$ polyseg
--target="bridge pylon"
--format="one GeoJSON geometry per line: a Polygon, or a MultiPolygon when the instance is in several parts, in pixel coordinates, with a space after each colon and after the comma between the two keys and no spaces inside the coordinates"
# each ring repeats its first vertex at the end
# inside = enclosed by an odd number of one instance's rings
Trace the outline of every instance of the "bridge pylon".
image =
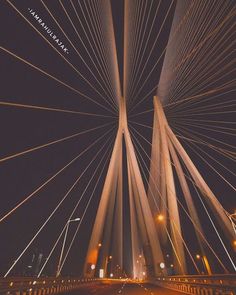
{"type": "Polygon", "coordinates": [[[131,244],[132,261],[133,265],[133,277],[139,277],[137,261],[143,254],[152,276],[160,274],[160,263],[164,261],[159,239],[156,233],[156,228],[142,178],[128,126],[125,99],[121,96],[119,107],[119,125],[111,157],[103,189],[92,233],[90,241],[84,269],[85,276],[90,277],[94,276],[96,270],[90,267],[93,265],[103,270],[105,275],[107,275],[107,266],[109,261],[109,257],[112,256],[112,263],[123,268],[123,219],[122,215],[123,209],[122,203],[123,197],[123,186],[122,163],[123,159],[122,150],[122,143],[124,139],[126,149],[128,177],[130,212],[131,244]],[[118,255],[110,255],[111,251],[111,238],[116,241],[115,249],[118,255]],[[99,260],[101,265],[97,266],[99,260]],[[102,243],[102,247],[97,246],[102,243]]]}
{"type": "MultiPolygon", "coordinates": [[[[140,277],[140,273],[147,272],[148,276],[167,275],[167,269],[161,267],[165,261],[162,249],[166,246],[167,240],[171,245],[173,252],[173,265],[174,273],[184,275],[188,273],[186,262],[186,254],[190,254],[185,242],[180,217],[180,208],[177,196],[174,175],[174,168],[176,173],[187,205],[188,213],[193,223],[202,255],[207,260],[209,248],[206,242],[200,218],[196,210],[181,163],[184,163],[187,170],[213,212],[220,225],[230,239],[234,240],[234,233],[229,219],[225,211],[199,172],[169,125],[159,98],[154,96],[154,117],[151,161],[148,192],[146,192],[128,125],[125,100],[122,96],[119,103],[119,124],[107,173],[90,240],[84,268],[84,277],[94,277],[96,272],[102,271],[101,275],[108,276],[108,266],[112,276],[116,266],[123,270],[123,171],[122,165],[124,156],[122,150],[124,141],[126,149],[126,154],[128,182],[130,231],[133,277],[140,277]],[[160,213],[163,217],[162,225],[157,222],[156,217],[160,213]],[[142,271],[138,263],[142,256],[144,260],[142,271]]],[[[206,261],[208,275],[212,273],[210,263],[206,261]]]]}

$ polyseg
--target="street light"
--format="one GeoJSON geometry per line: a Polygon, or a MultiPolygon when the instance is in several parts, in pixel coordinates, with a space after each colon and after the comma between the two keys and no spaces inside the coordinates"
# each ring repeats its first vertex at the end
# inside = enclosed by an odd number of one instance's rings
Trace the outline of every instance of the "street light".
{"type": "MultiPolygon", "coordinates": [[[[229,214],[228,216],[232,225],[235,235],[236,233],[236,222],[235,224],[236,218],[236,209],[235,212],[233,214],[229,214]]],[[[236,247],[236,240],[233,241],[233,246],[236,247]]]]}
{"type": "Polygon", "coordinates": [[[112,260],[113,256],[112,258],[112,255],[108,256],[106,258],[105,266],[106,264],[105,271],[107,277],[108,269],[108,265],[112,260]]]}
{"type": "Polygon", "coordinates": [[[92,264],[91,266],[91,270],[94,270],[96,268],[95,264],[92,264]]]}
{"type": "Polygon", "coordinates": [[[202,256],[198,254],[196,254],[196,259],[201,260],[204,268],[207,274],[209,275],[213,274],[211,272],[210,266],[209,264],[206,256],[202,256]]]}
{"type": "MultiPolygon", "coordinates": [[[[231,223],[235,234],[236,234],[236,209],[233,214],[229,214],[227,211],[227,215],[230,220],[231,223]]],[[[234,244],[235,240],[233,243],[235,247],[236,244],[234,244]]]]}
{"type": "Polygon", "coordinates": [[[165,267],[165,263],[161,262],[160,264],[160,268],[163,270],[165,267]]]}
{"type": "Polygon", "coordinates": [[[160,222],[164,221],[165,218],[163,214],[159,214],[158,216],[157,214],[157,220],[160,222]]]}
{"type": "Polygon", "coordinates": [[[69,226],[71,222],[77,222],[81,220],[80,218],[74,218],[76,219],[71,219],[67,221],[65,228],[65,233],[63,242],[61,251],[59,260],[57,268],[56,276],[57,278],[60,274],[61,264],[63,255],[66,242],[69,226]]]}
{"type": "Polygon", "coordinates": [[[203,259],[201,256],[202,255],[196,254],[196,258],[197,260],[201,260],[203,265],[206,271],[206,267],[203,259]]]}

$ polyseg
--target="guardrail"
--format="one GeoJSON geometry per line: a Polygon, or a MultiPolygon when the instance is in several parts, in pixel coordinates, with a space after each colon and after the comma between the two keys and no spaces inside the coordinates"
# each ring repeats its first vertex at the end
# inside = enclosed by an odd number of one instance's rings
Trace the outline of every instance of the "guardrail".
{"type": "MultiPolygon", "coordinates": [[[[64,278],[46,277],[42,278],[30,277],[14,277],[10,278],[0,278],[0,294],[11,295],[43,295],[65,293],[78,289],[84,284],[90,284],[94,282],[102,281],[101,279],[77,278],[64,278]]],[[[185,294],[210,295],[236,295],[236,275],[215,275],[211,276],[180,276],[158,277],[150,282],[159,286],[181,292],[185,294]]]]}
{"type": "Polygon", "coordinates": [[[157,277],[154,283],[160,286],[187,294],[211,295],[236,295],[236,275],[220,275],[204,276],[179,276],[161,277],[157,277]]]}
{"type": "Polygon", "coordinates": [[[54,294],[72,291],[80,287],[84,284],[92,283],[100,279],[76,278],[63,278],[47,277],[43,278],[29,277],[16,277],[12,278],[0,278],[0,294],[13,295],[41,295],[54,294]]]}

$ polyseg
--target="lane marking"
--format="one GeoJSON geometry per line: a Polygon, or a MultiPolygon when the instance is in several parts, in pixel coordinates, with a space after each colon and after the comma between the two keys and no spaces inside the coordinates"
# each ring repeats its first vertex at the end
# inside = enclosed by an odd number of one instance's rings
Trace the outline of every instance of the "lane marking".
{"type": "Polygon", "coordinates": [[[120,290],[119,289],[118,294],[121,294],[123,290],[124,289],[126,284],[127,284],[128,280],[129,279],[126,279],[120,290]]]}

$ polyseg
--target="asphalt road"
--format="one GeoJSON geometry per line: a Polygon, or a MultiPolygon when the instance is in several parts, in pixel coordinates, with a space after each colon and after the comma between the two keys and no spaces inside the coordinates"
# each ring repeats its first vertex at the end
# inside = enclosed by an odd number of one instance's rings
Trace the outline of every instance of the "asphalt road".
{"type": "Polygon", "coordinates": [[[93,283],[92,284],[85,286],[85,285],[79,289],[75,291],[65,294],[63,295],[116,295],[118,294],[127,295],[180,295],[181,293],[162,288],[149,284],[136,282],[124,281],[117,282],[111,281],[105,281],[107,282],[93,283]]]}

